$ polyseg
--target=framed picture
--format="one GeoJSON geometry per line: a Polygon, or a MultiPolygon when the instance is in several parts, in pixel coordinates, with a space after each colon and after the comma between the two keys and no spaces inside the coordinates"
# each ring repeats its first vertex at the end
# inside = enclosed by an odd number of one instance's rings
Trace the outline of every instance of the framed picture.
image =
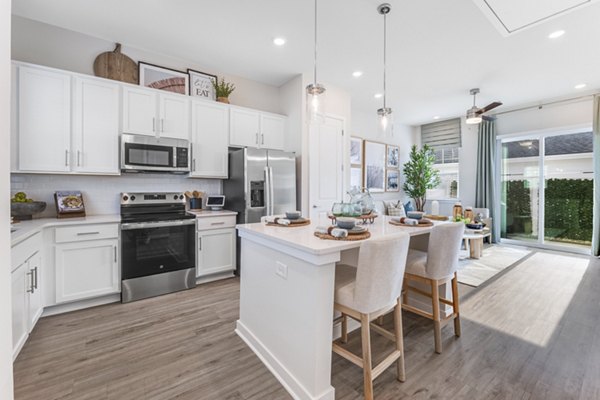
{"type": "Polygon", "coordinates": [[[362,165],[363,151],[363,141],[361,138],[351,137],[350,142],[350,163],[355,164],[362,165]]]}
{"type": "Polygon", "coordinates": [[[57,218],[85,217],[85,208],[82,193],[79,191],[57,191],[54,195],[57,214],[57,218]]]}
{"type": "Polygon", "coordinates": [[[351,166],[350,171],[350,188],[356,188],[354,187],[361,189],[363,188],[363,173],[362,166],[351,166]]]}
{"type": "Polygon", "coordinates": [[[386,191],[391,192],[399,191],[399,170],[398,170],[390,169],[392,170],[387,170],[386,179],[386,191]]]}
{"type": "Polygon", "coordinates": [[[216,95],[214,90],[213,83],[218,77],[215,75],[209,74],[202,72],[189,69],[188,68],[187,72],[189,76],[189,92],[190,96],[199,97],[212,100],[216,100],[216,95]]]}
{"type": "Polygon", "coordinates": [[[399,146],[387,145],[387,156],[386,160],[387,160],[386,164],[387,168],[399,168],[399,146]]]}
{"type": "Polygon", "coordinates": [[[189,85],[189,76],[187,73],[147,63],[143,62],[138,62],[139,74],[139,85],[171,92],[188,95],[189,85]]]}
{"type": "Polygon", "coordinates": [[[365,139],[364,146],[365,172],[364,170],[366,187],[372,192],[383,192],[385,189],[385,185],[386,145],[382,143],[367,141],[365,139]]]}

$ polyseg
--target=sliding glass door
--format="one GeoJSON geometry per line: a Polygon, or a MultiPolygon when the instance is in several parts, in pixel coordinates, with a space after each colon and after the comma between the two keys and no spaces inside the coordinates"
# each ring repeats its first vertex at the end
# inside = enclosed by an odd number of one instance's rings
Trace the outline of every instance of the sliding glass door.
{"type": "Polygon", "coordinates": [[[548,245],[589,247],[591,243],[593,194],[592,133],[578,131],[565,133],[547,133],[502,140],[501,149],[501,238],[506,239],[548,245]]]}

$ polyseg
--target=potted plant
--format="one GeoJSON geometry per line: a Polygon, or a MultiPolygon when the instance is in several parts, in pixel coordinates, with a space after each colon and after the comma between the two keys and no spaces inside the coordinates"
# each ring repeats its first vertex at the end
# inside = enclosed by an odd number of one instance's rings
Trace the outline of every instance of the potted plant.
{"type": "Polygon", "coordinates": [[[220,82],[217,77],[216,79],[212,80],[213,87],[215,91],[216,95],[216,101],[224,103],[229,104],[229,100],[228,98],[231,93],[235,90],[235,85],[231,83],[227,82],[222,78],[220,82]]]}
{"type": "Polygon", "coordinates": [[[421,150],[417,150],[416,145],[412,145],[409,161],[404,164],[404,169],[405,181],[403,189],[407,195],[413,198],[417,211],[424,211],[424,207],[426,202],[426,190],[433,189],[439,185],[441,181],[439,175],[439,171],[433,167],[435,160],[435,155],[433,149],[426,144],[421,150]]]}

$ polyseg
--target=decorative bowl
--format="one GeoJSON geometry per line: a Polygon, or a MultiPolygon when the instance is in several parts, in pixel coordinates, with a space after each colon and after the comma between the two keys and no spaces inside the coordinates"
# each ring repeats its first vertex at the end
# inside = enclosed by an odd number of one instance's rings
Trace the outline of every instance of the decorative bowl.
{"type": "Polygon", "coordinates": [[[46,202],[40,201],[35,201],[31,202],[11,202],[11,214],[15,219],[20,220],[31,220],[33,214],[42,213],[46,208],[46,202]]]}
{"type": "Polygon", "coordinates": [[[344,229],[352,229],[354,228],[356,223],[356,219],[355,218],[343,217],[337,217],[336,222],[338,227],[344,229]]]}
{"type": "Polygon", "coordinates": [[[407,211],[406,213],[407,217],[412,219],[419,220],[423,218],[424,212],[418,211],[407,211]]]}
{"type": "Polygon", "coordinates": [[[301,212],[299,211],[290,211],[285,213],[287,219],[291,220],[295,220],[300,218],[301,216],[301,212]]]}
{"type": "Polygon", "coordinates": [[[477,230],[482,229],[486,226],[485,225],[484,223],[470,223],[466,224],[466,226],[468,229],[472,229],[477,230]]]}

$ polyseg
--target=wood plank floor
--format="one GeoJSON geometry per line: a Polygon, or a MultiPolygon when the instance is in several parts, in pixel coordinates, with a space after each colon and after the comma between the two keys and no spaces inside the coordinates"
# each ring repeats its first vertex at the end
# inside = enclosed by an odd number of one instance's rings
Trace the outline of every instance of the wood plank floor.
{"type": "MultiPolygon", "coordinates": [[[[375,381],[375,399],[600,399],[600,263],[597,259],[554,253],[536,252],[475,290],[462,287],[462,338],[454,339],[451,323],[443,329],[444,352],[440,355],[433,354],[433,337],[430,322],[404,312],[407,382],[396,382],[395,368],[391,368],[375,381]]],[[[192,290],[127,304],[114,304],[41,319],[15,363],[15,400],[81,400],[254,399],[291,399],[289,395],[233,331],[238,314],[239,280],[231,279],[201,286],[192,290]]],[[[338,400],[362,399],[362,371],[357,367],[334,354],[332,378],[338,400]]],[[[391,343],[372,333],[376,361],[391,347],[391,343]]],[[[354,332],[348,345],[352,351],[360,352],[360,337],[354,332]]]]}

